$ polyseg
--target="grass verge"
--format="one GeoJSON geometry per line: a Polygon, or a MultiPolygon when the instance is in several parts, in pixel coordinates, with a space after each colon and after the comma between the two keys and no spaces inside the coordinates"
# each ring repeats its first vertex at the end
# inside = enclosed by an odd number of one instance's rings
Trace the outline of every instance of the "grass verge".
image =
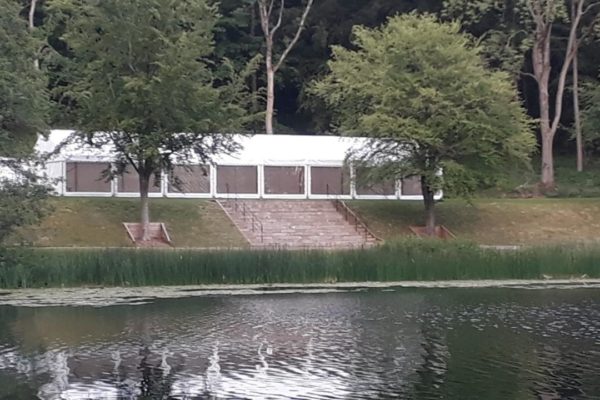
{"type": "MultiPolygon", "coordinates": [[[[474,199],[470,204],[463,200],[454,199],[446,200],[436,205],[438,223],[445,225],[461,239],[489,245],[532,245],[536,246],[569,244],[586,242],[599,244],[600,238],[600,200],[596,198],[590,199],[577,198],[565,199],[531,198],[533,199],[474,199]]],[[[411,235],[409,225],[423,225],[424,221],[423,203],[419,201],[378,201],[349,201],[348,205],[358,213],[375,234],[386,240],[393,240],[401,236],[411,235]]]]}
{"type": "Polygon", "coordinates": [[[366,250],[328,251],[200,251],[196,250],[74,249],[70,250],[30,249],[12,250],[20,253],[18,261],[6,262],[0,266],[0,288],[102,286],[142,286],[165,285],[311,283],[318,283],[415,280],[422,281],[445,280],[510,279],[541,279],[546,275],[558,278],[587,276],[591,278],[600,278],[600,246],[530,248],[517,251],[501,251],[482,249],[471,243],[429,241],[425,240],[405,240],[366,250]]]}
{"type": "MultiPolygon", "coordinates": [[[[22,241],[40,247],[132,247],[134,243],[128,238],[122,222],[137,222],[139,218],[139,199],[132,198],[51,198],[51,205],[54,211],[37,226],[24,227],[12,240],[12,245],[22,241]]],[[[150,212],[152,221],[165,222],[175,247],[248,247],[247,242],[218,205],[213,201],[193,199],[150,199],[150,212]]]]}

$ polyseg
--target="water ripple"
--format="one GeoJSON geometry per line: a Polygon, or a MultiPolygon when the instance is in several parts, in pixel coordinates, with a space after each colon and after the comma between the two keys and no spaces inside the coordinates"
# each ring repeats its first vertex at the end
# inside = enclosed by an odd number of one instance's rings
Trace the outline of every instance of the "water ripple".
{"type": "Polygon", "coordinates": [[[305,294],[167,299],[144,305],[124,305],[103,308],[87,307],[18,308],[0,307],[0,397],[53,399],[222,398],[274,399],[405,398],[428,399],[451,398],[547,398],[590,399],[600,397],[600,292],[585,290],[451,289],[401,289],[350,293],[305,294]]]}

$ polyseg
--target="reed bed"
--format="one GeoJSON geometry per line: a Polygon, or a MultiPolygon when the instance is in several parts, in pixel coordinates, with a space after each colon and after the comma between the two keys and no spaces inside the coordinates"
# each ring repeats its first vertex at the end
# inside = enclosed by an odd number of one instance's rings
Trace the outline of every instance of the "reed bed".
{"type": "Polygon", "coordinates": [[[92,286],[143,286],[168,285],[309,283],[361,282],[505,279],[530,279],[576,277],[600,278],[600,246],[538,247],[515,250],[501,250],[483,249],[472,243],[417,240],[404,240],[365,250],[324,251],[320,250],[220,250],[208,251],[176,249],[172,250],[130,249],[50,249],[32,248],[12,249],[5,253],[4,261],[0,262],[0,288],[24,288],[92,286]]]}

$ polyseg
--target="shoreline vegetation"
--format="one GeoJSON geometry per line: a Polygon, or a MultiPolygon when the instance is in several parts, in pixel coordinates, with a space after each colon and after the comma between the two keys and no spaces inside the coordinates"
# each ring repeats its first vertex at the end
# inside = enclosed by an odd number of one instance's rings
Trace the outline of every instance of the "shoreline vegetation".
{"type": "Polygon", "coordinates": [[[165,250],[139,249],[66,249],[16,248],[9,249],[4,260],[0,265],[0,289],[80,287],[134,287],[157,286],[212,285],[330,284],[368,282],[504,280],[600,279],[600,246],[594,245],[528,247],[517,250],[505,250],[485,249],[472,242],[407,239],[391,242],[371,249],[330,251],[320,250],[202,250],[181,249],[165,250]]]}

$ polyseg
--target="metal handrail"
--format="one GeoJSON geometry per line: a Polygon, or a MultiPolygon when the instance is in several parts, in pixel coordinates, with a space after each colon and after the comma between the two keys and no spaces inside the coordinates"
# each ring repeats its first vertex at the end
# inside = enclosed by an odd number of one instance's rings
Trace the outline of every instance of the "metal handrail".
{"type": "Polygon", "coordinates": [[[250,223],[252,232],[255,233],[258,231],[260,232],[260,240],[262,244],[264,241],[264,227],[262,221],[258,217],[253,211],[249,209],[245,203],[239,203],[237,197],[238,196],[234,197],[233,206],[234,212],[241,214],[242,218],[246,220],[250,219],[250,223]]]}
{"type": "Polygon", "coordinates": [[[339,212],[343,215],[345,220],[349,223],[353,224],[355,229],[359,234],[364,232],[365,240],[368,240],[369,235],[377,241],[382,241],[382,239],[375,235],[361,219],[348,207],[346,203],[336,198],[333,202],[337,212],[339,212]],[[360,232],[362,228],[363,232],[360,232]]]}

